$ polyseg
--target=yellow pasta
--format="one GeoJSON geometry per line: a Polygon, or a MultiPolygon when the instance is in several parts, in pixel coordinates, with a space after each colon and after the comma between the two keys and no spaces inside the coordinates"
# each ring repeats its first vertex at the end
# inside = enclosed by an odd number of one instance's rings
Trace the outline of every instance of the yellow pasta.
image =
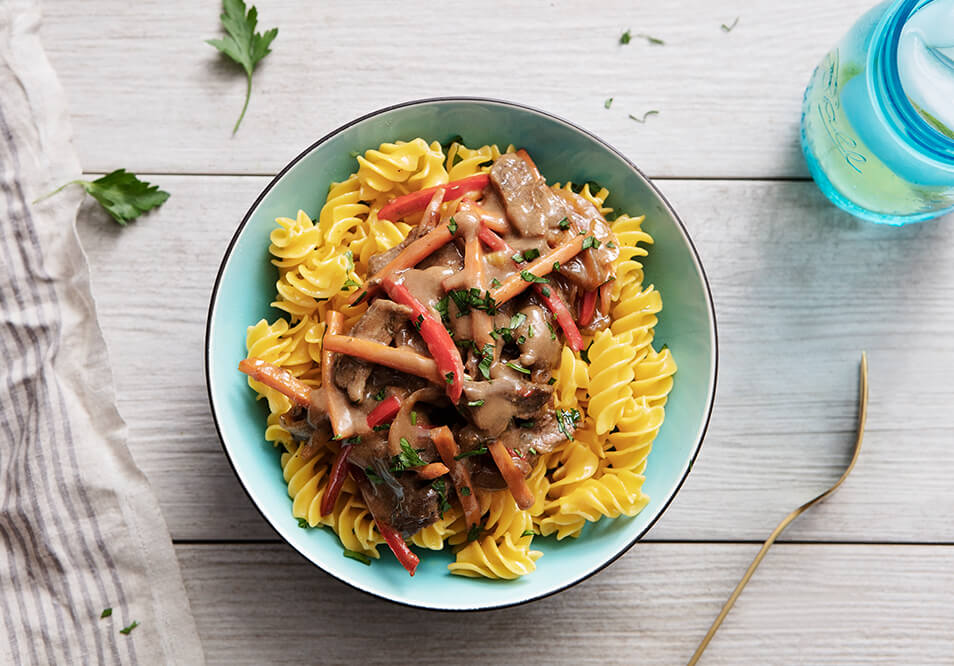
{"type": "MultiPolygon", "coordinates": [[[[662,304],[661,296],[651,285],[645,287],[642,261],[653,238],[641,228],[645,218],[621,215],[611,224],[620,252],[614,263],[609,327],[585,339],[590,345],[585,355],[564,347],[553,375],[555,408],[576,423],[574,436],[539,456],[526,482],[535,499],[531,508],[521,511],[509,491],[477,491],[483,520],[478,534],[472,533],[458,505],[445,510],[441,518],[411,536],[410,544],[428,550],[453,549],[450,574],[510,580],[534,571],[541,552],[532,548],[534,536],[579,537],[587,522],[638,514],[650,500],[642,491],[647,459],[665,416],[665,406],[677,367],[670,350],[653,348],[654,331],[662,304]]],[[[273,306],[286,314],[272,322],[263,319],[247,329],[247,355],[273,363],[313,386],[320,386],[321,347],[328,310],[343,312],[348,328],[368,309],[366,304],[348,308],[348,301],[366,283],[370,258],[394,248],[408,236],[412,225],[378,218],[379,209],[396,196],[486,172],[502,153],[515,151],[513,146],[486,145],[472,149],[455,140],[444,151],[439,143],[419,139],[386,143],[357,157],[357,170],[343,181],[332,184],[316,221],[300,210],[294,218],[278,217],[268,246],[279,275],[273,306]]],[[[281,416],[293,407],[287,397],[249,378],[249,384],[269,406],[264,439],[281,448],[281,468],[291,501],[292,515],[309,527],[328,527],[336,532],[344,548],[378,559],[383,540],[354,480],[348,476],[330,514],[322,516],[320,509],[339,444],[321,441],[310,459],[302,459],[303,447],[282,424],[281,416]]],[[[609,219],[615,210],[607,205],[608,189],[588,183],[577,188],[570,182],[553,186],[577,192],[609,219]]]]}

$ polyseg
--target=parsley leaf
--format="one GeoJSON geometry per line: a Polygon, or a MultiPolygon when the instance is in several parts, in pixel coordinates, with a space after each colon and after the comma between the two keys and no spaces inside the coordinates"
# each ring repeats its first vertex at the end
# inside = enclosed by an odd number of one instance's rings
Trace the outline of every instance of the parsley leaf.
{"type": "Polygon", "coordinates": [[[468,542],[476,541],[479,537],[482,530],[482,528],[479,524],[475,524],[471,526],[468,532],[467,539],[468,542]]]}
{"type": "Polygon", "coordinates": [[[492,278],[491,283],[491,287],[499,287],[501,284],[500,280],[496,278],[492,278]]]}
{"type": "Polygon", "coordinates": [[[139,626],[139,622],[134,620],[131,624],[121,629],[120,629],[119,633],[126,635],[129,635],[135,628],[139,626]]]}
{"type": "Polygon", "coordinates": [[[523,374],[530,375],[531,371],[514,362],[507,362],[503,364],[523,374]]]}
{"type": "Polygon", "coordinates": [[[406,438],[402,437],[400,439],[401,453],[393,457],[391,471],[403,471],[410,468],[423,466],[427,463],[420,457],[419,452],[412,447],[406,438]]]}
{"type": "Polygon", "coordinates": [[[439,510],[442,519],[444,516],[444,512],[450,509],[451,506],[447,498],[446,482],[443,478],[439,478],[431,483],[431,487],[434,489],[438,496],[439,510]]]}
{"type": "Polygon", "coordinates": [[[343,284],[340,290],[345,291],[352,287],[360,286],[359,282],[349,277],[343,284]]]}
{"type": "Polygon", "coordinates": [[[536,534],[533,530],[529,530],[529,529],[524,531],[521,535],[521,537],[531,536],[535,536],[536,534]]]}
{"type": "Polygon", "coordinates": [[[565,230],[569,228],[570,224],[568,218],[564,217],[558,224],[559,228],[565,230]]]}
{"type": "Polygon", "coordinates": [[[609,110],[613,102],[613,98],[612,97],[608,98],[604,101],[604,108],[609,110]]]}
{"type": "Polygon", "coordinates": [[[454,217],[450,217],[447,227],[449,232],[452,236],[455,235],[459,228],[454,217]]]}
{"type": "Polygon", "coordinates": [[[373,396],[374,400],[379,401],[379,402],[384,400],[385,398],[385,388],[382,388],[373,396]]]}
{"type": "Polygon", "coordinates": [[[371,563],[371,559],[366,555],[360,552],[355,551],[345,548],[343,551],[343,556],[360,562],[370,567],[371,563]]]}
{"type": "Polygon", "coordinates": [[[485,400],[481,399],[473,401],[469,401],[466,403],[468,407],[480,407],[484,405],[485,404],[485,400]]]}
{"type": "Polygon", "coordinates": [[[545,284],[550,283],[548,279],[534,275],[534,274],[527,270],[523,270],[520,274],[521,278],[525,281],[531,283],[536,283],[545,284]]]}
{"type": "Polygon", "coordinates": [[[547,298],[549,298],[551,294],[551,293],[548,287],[542,287],[540,290],[542,295],[547,298]]]}
{"type": "Polygon", "coordinates": [[[643,114],[642,118],[637,117],[632,114],[629,114],[629,118],[639,123],[645,123],[647,118],[652,115],[658,115],[660,112],[657,110],[650,110],[643,114]]]}
{"type": "Polygon", "coordinates": [[[661,39],[657,38],[650,35],[641,33],[636,36],[647,40],[649,44],[654,45],[663,45],[666,43],[661,39]]]}
{"type": "Polygon", "coordinates": [[[103,610],[100,616],[100,618],[106,618],[111,616],[112,614],[112,609],[113,608],[109,607],[103,610]]]}
{"type": "MultiPolygon", "coordinates": [[[[495,346],[490,343],[486,343],[480,353],[480,359],[478,364],[478,368],[482,376],[486,379],[490,379],[490,368],[493,361],[495,346]]],[[[483,405],[483,400],[479,402],[483,405]]]]}
{"type": "Polygon", "coordinates": [[[417,416],[416,411],[411,411],[409,417],[410,415],[410,422],[412,426],[416,426],[417,420],[417,416]]]}
{"type": "Polygon", "coordinates": [[[297,524],[299,528],[306,529],[310,527],[309,523],[308,523],[307,519],[303,518],[297,518],[297,524]]]}
{"type": "Polygon", "coordinates": [[[735,28],[739,21],[739,17],[736,17],[734,21],[731,25],[726,25],[725,23],[721,24],[721,28],[723,32],[727,33],[731,32],[733,28],[735,28]]]}
{"type": "Polygon", "coordinates": [[[106,211],[122,226],[146,212],[163,204],[170,197],[169,193],[159,189],[158,186],[139,180],[136,175],[123,169],[118,169],[93,181],[88,181],[79,179],[71,181],[32,202],[37,203],[58,193],[70,185],[76,184],[81,185],[88,194],[94,197],[106,211]]]}
{"type": "Polygon", "coordinates": [[[573,433],[576,427],[576,423],[581,420],[581,415],[579,411],[575,409],[564,410],[557,408],[556,413],[558,429],[566,436],[568,440],[574,441],[573,433]]]}
{"type": "Polygon", "coordinates": [[[523,312],[519,312],[512,316],[509,327],[511,330],[519,327],[526,321],[527,317],[523,312]]]}
{"type": "Polygon", "coordinates": [[[486,454],[488,451],[487,447],[480,447],[475,449],[455,455],[454,458],[455,460],[459,460],[467,457],[486,454]]]}
{"type": "Polygon", "coordinates": [[[445,295],[435,303],[433,307],[437,311],[440,316],[442,323],[449,323],[448,308],[448,297],[449,296],[445,295]]]}
{"type": "Polygon", "coordinates": [[[551,336],[551,340],[556,340],[557,338],[554,328],[550,322],[548,320],[547,325],[551,336]]]}
{"type": "Polygon", "coordinates": [[[623,45],[630,43],[632,37],[630,28],[628,29],[619,37],[619,43],[623,45]]]}
{"type": "Polygon", "coordinates": [[[375,431],[387,431],[391,428],[390,427],[391,424],[388,423],[384,424],[380,424],[373,427],[374,432],[375,431]]]}
{"type": "Polygon", "coordinates": [[[588,364],[590,363],[589,355],[589,351],[593,344],[592,340],[589,345],[585,349],[580,351],[580,358],[588,364]]]}
{"type": "Polygon", "coordinates": [[[245,0],[223,0],[223,12],[220,16],[223,26],[228,34],[222,39],[205,40],[207,44],[211,45],[243,67],[247,77],[247,86],[245,102],[240,115],[233,129],[234,136],[246,112],[250,97],[253,71],[259,62],[270,53],[270,45],[279,32],[276,27],[262,34],[254,32],[257,25],[257,10],[254,5],[246,12],[245,0]]]}
{"type": "Polygon", "coordinates": [[[365,473],[369,481],[374,485],[378,485],[383,483],[383,479],[370,467],[365,467],[365,473]]]}
{"type": "Polygon", "coordinates": [[[459,491],[461,496],[469,496],[471,495],[471,491],[469,487],[464,486],[459,491]]]}
{"type": "Polygon", "coordinates": [[[582,245],[582,249],[585,250],[590,248],[597,249],[601,246],[601,242],[593,236],[589,236],[584,239],[582,245]]]}

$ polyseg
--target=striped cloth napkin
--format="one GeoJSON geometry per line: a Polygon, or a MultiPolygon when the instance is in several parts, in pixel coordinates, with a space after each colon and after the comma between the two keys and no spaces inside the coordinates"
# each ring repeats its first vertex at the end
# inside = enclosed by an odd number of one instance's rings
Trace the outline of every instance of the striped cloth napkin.
{"type": "Polygon", "coordinates": [[[204,659],[171,541],[155,497],[125,445],[126,428],[116,408],[110,369],[90,290],[88,266],[74,227],[81,194],[76,187],[36,206],[30,202],[47,190],[77,177],[81,170],[71,144],[71,132],[63,93],[37,37],[41,14],[33,2],[0,2],[0,632],[0,664],[174,663],[201,664],[204,659]],[[136,621],[139,625],[125,635],[120,630],[136,621]]]}

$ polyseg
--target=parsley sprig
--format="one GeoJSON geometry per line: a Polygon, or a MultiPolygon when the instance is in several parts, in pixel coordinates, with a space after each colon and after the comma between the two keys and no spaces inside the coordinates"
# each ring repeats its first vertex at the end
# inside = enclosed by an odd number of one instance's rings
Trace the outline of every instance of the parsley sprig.
{"type": "Polygon", "coordinates": [[[250,98],[253,72],[258,63],[271,52],[270,45],[278,33],[277,27],[267,31],[263,34],[255,32],[257,24],[257,10],[254,5],[246,12],[245,0],[223,0],[223,13],[219,16],[227,34],[223,39],[206,40],[207,44],[211,45],[243,67],[247,77],[247,87],[245,101],[240,115],[233,129],[233,135],[237,132],[246,112],[250,98]]]}
{"type": "Polygon", "coordinates": [[[124,226],[144,213],[163,204],[170,197],[169,193],[161,190],[157,186],[138,179],[136,175],[123,169],[118,169],[93,181],[79,179],[71,181],[32,202],[37,203],[58,193],[67,187],[76,184],[81,185],[87,193],[94,197],[100,204],[120,225],[124,226]]]}

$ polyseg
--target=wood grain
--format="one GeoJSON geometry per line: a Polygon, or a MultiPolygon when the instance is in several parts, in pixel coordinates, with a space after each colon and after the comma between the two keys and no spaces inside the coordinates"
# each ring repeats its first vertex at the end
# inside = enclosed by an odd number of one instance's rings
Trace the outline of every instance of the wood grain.
{"type": "MultiPolygon", "coordinates": [[[[954,229],[950,219],[898,229],[860,223],[832,208],[809,182],[666,181],[659,183],[685,221],[705,262],[715,299],[720,337],[720,373],[716,406],[706,443],[687,483],[649,538],[667,540],[762,540],[782,516],[832,483],[848,460],[855,425],[857,364],[862,348],[870,353],[871,396],[868,434],[857,470],[833,499],[796,522],[785,539],[875,542],[954,542],[953,446],[954,364],[954,229]]],[[[203,371],[203,336],[208,299],[222,252],[246,207],[268,181],[264,178],[159,176],[153,179],[174,194],[161,210],[121,230],[92,205],[84,208],[79,227],[92,265],[93,285],[116,376],[120,409],[130,425],[130,448],[154,485],[173,536],[178,539],[274,539],[274,534],[246,499],[222,453],[209,414],[203,371]]]]}
{"type": "MultiPolygon", "coordinates": [[[[212,546],[177,546],[177,550],[199,631],[210,663],[236,664],[324,662],[335,663],[390,664],[409,659],[474,664],[587,664],[684,664],[758,547],[732,544],[640,544],[607,570],[569,590],[530,605],[478,614],[435,613],[401,607],[364,595],[328,577],[284,545],[212,546]]],[[[701,664],[848,664],[949,663],[954,650],[954,608],[949,601],[954,591],[951,547],[788,545],[775,546],[706,652],[701,664]]]]}
{"type": "Polygon", "coordinates": [[[719,3],[695,0],[656,3],[559,1],[528,3],[511,0],[493,5],[456,1],[434,6],[423,2],[382,3],[365,0],[343,3],[281,1],[259,2],[260,28],[280,27],[272,52],[257,69],[248,113],[236,137],[229,136],[245,95],[242,70],[203,42],[220,34],[217,2],[95,0],[87,3],[47,2],[42,39],[70,99],[78,151],[86,171],[107,171],[119,167],[154,173],[274,173],[298,152],[328,131],[377,108],[416,98],[452,95],[491,96],[534,105],[580,124],[617,146],[652,176],[776,178],[808,176],[797,144],[802,94],[815,65],[871,4],[871,0],[770,3],[747,0],[719,3]],[[626,28],[664,40],[662,47],[637,36],[624,47],[618,39],[626,28]],[[643,125],[628,119],[658,109],[643,125]],[[719,27],[739,17],[737,26],[728,34],[719,27]],[[603,100],[615,99],[608,111],[603,100]]]}

